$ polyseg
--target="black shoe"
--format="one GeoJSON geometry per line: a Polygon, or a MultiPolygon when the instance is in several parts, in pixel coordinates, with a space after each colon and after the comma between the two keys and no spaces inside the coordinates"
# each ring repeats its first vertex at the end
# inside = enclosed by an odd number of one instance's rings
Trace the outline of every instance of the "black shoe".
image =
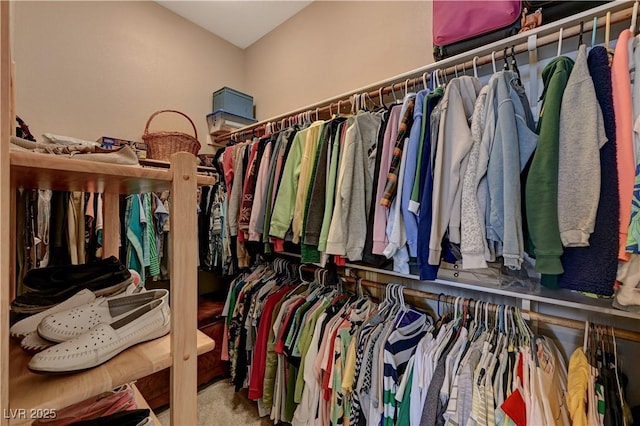
{"type": "Polygon", "coordinates": [[[52,287],[45,290],[27,292],[17,297],[11,304],[11,310],[17,313],[26,313],[33,314],[45,310],[62,302],[72,296],[79,291],[86,288],[92,291],[98,297],[117,294],[125,290],[127,286],[133,282],[130,271],[123,265],[120,265],[116,271],[103,270],[100,274],[96,271],[91,275],[85,274],[86,281],[79,281],[80,273],[73,277],[63,271],[58,271],[61,273],[56,274],[56,279],[67,279],[70,281],[60,281],[59,287],[52,287]]]}
{"type": "Polygon", "coordinates": [[[103,274],[110,270],[117,271],[122,264],[114,255],[107,258],[98,260],[87,264],[55,266],[43,268],[32,269],[28,271],[23,280],[24,285],[31,290],[47,290],[55,287],[59,287],[63,284],[76,284],[90,276],[97,274],[103,274]]]}

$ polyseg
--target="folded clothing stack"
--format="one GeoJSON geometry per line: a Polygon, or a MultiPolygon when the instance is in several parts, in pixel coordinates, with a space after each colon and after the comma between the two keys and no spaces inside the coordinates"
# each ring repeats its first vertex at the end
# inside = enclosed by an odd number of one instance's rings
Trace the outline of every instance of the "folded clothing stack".
{"type": "MultiPolygon", "coordinates": [[[[10,334],[13,338],[22,339],[21,346],[29,352],[37,352],[29,362],[29,367],[33,372],[52,373],[68,373],[92,368],[107,361],[133,345],[167,335],[170,329],[170,313],[167,289],[145,291],[129,271],[123,273],[116,258],[103,260],[102,267],[82,265],[35,271],[26,281],[33,291],[19,297],[34,293],[28,301],[37,302],[33,307],[43,308],[45,297],[39,293],[49,294],[53,279],[67,279],[68,287],[76,291],[64,300],[56,300],[56,304],[24,318],[11,326],[10,334]],[[103,296],[115,290],[121,293],[111,296],[103,296]]],[[[56,295],[71,291],[58,289],[56,295]]]]}
{"type": "Polygon", "coordinates": [[[56,418],[40,419],[31,424],[35,426],[102,425],[109,425],[152,426],[153,422],[150,417],[150,409],[138,409],[132,388],[128,383],[113,390],[88,399],[56,411],[56,418]]]}

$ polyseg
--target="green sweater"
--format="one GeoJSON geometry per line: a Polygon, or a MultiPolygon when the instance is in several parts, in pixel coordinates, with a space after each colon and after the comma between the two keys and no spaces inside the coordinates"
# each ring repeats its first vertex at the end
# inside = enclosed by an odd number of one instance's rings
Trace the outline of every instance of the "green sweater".
{"type": "MultiPolygon", "coordinates": [[[[560,259],[563,252],[558,223],[558,185],[559,129],[560,114],[562,97],[573,66],[573,61],[566,57],[558,57],[546,66],[542,73],[544,84],[544,90],[542,96],[542,104],[538,126],[539,139],[537,148],[534,154],[526,182],[525,194],[528,229],[536,260],[536,272],[555,276],[564,273],[560,259]]],[[[543,278],[543,284],[553,285],[555,277],[543,278]]]]}
{"type": "Polygon", "coordinates": [[[280,239],[284,239],[287,232],[291,226],[294,215],[294,210],[299,178],[301,170],[300,169],[304,148],[304,144],[309,128],[299,131],[295,136],[293,142],[284,166],[279,187],[273,208],[271,219],[270,231],[270,235],[280,239]]]}

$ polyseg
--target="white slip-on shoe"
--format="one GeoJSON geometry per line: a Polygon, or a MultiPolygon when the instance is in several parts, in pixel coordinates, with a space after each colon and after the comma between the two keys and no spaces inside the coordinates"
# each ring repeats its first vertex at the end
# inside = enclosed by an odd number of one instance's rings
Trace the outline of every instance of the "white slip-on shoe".
{"type": "Polygon", "coordinates": [[[110,324],[125,316],[138,308],[155,300],[168,300],[168,291],[163,289],[146,291],[134,294],[128,294],[98,299],[92,303],[47,316],[40,322],[37,328],[38,333],[42,338],[54,342],[63,342],[82,334],[100,323],[110,324]]]}
{"type": "Polygon", "coordinates": [[[83,306],[92,303],[96,298],[95,294],[91,291],[86,289],[81,290],[71,297],[63,302],[39,313],[29,316],[15,323],[10,329],[10,335],[15,338],[22,338],[36,331],[40,322],[46,317],[53,314],[69,310],[79,306],[83,306]]]}
{"type": "Polygon", "coordinates": [[[169,333],[171,325],[170,318],[170,309],[166,299],[159,299],[143,306],[111,324],[99,324],[85,333],[65,342],[60,343],[33,356],[28,365],[29,369],[34,372],[53,373],[68,373],[80,371],[95,367],[114,357],[126,349],[139,343],[159,338],[169,333]]]}
{"type": "Polygon", "coordinates": [[[40,337],[36,331],[30,333],[23,338],[20,343],[21,348],[26,352],[31,354],[39,352],[50,347],[54,346],[56,343],[48,341],[40,337]]]}

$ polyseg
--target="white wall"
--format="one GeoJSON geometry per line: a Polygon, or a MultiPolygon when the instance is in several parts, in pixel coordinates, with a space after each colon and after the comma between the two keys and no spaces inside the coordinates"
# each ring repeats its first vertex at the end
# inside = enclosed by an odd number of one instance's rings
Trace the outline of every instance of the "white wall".
{"type": "Polygon", "coordinates": [[[316,1],[246,49],[245,79],[248,92],[253,95],[258,119],[266,119],[367,85],[422,66],[432,63],[431,4],[425,1],[316,1]]]}
{"type": "MultiPolygon", "coordinates": [[[[14,2],[14,58],[16,62],[17,112],[30,125],[35,135],[51,132],[92,140],[105,136],[140,141],[147,118],[155,111],[166,108],[182,110],[194,120],[204,152],[211,150],[205,117],[212,109],[211,93],[224,85],[254,95],[257,117],[262,119],[313,103],[432,62],[430,25],[432,5],[424,1],[317,1],[309,6],[244,51],[178,16],[153,2],[62,2],[58,1],[14,2]]],[[[188,123],[178,115],[159,116],[152,129],[191,131],[188,123]]]]}
{"type": "MultiPolygon", "coordinates": [[[[177,109],[189,115],[196,125],[204,153],[209,149],[206,116],[212,109],[212,92],[226,85],[242,90],[245,86],[243,69],[244,51],[152,2],[117,2],[16,2],[14,12],[14,57],[16,64],[16,94],[17,114],[29,124],[34,135],[50,132],[92,140],[107,136],[140,141],[146,121],[158,109],[177,109]]],[[[192,132],[190,125],[181,116],[164,114],[152,122],[152,130],[175,130],[192,132]]]]}

